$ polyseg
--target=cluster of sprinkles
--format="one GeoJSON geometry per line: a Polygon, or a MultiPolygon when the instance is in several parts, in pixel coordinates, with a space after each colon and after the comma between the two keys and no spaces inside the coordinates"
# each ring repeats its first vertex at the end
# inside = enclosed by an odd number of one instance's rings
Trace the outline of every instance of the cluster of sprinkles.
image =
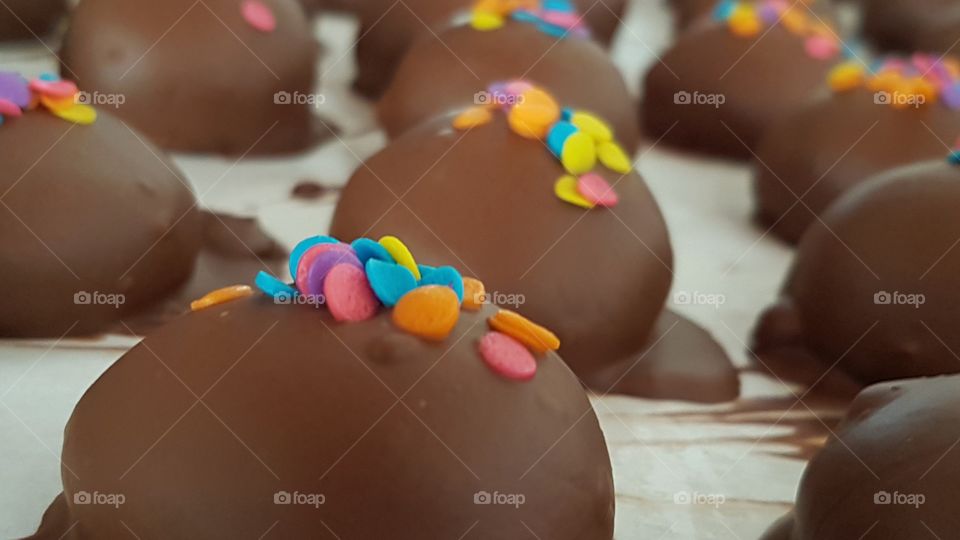
{"type": "Polygon", "coordinates": [[[870,66],[854,61],[841,64],[834,68],[829,77],[829,85],[833,91],[839,93],[861,88],[866,88],[873,92],[884,92],[924,97],[921,101],[889,100],[890,105],[900,108],[923,104],[941,102],[951,110],[960,110],[960,62],[954,58],[928,54],[918,53],[910,57],[891,56],[880,59],[870,66]]]}
{"type": "Polygon", "coordinates": [[[81,102],[79,91],[75,83],[61,79],[54,74],[46,73],[34,79],[29,80],[16,72],[0,71],[0,125],[8,117],[14,118],[22,116],[23,112],[43,108],[61,119],[78,124],[87,125],[95,123],[97,115],[95,109],[81,102]]]}
{"type": "MultiPolygon", "coordinates": [[[[480,311],[485,299],[485,287],[479,280],[463,276],[455,268],[448,266],[435,267],[418,264],[407,246],[396,237],[386,236],[377,241],[361,237],[348,245],[328,236],[316,236],[301,241],[290,254],[289,269],[294,282],[289,284],[263,271],[255,277],[255,285],[263,293],[285,303],[306,303],[325,306],[338,322],[358,322],[372,319],[382,308],[392,308],[392,322],[400,329],[429,341],[442,341],[450,334],[459,320],[460,310],[480,311]],[[307,297],[308,302],[292,302],[299,296],[307,297]]],[[[559,340],[552,332],[512,311],[501,309],[487,319],[489,329],[477,344],[482,360],[497,374],[510,379],[525,381],[533,378],[537,369],[536,357],[559,348],[559,340]]],[[[196,311],[255,294],[251,286],[237,285],[213,291],[190,305],[196,311]]]]}
{"type": "Polygon", "coordinates": [[[715,8],[714,19],[726,23],[732,33],[740,37],[749,38],[757,37],[769,26],[779,24],[792,33],[804,39],[805,50],[810,57],[822,60],[831,60],[839,55],[843,47],[833,28],[811,14],[806,4],[813,3],[813,0],[801,0],[797,2],[790,0],[723,0],[715,8]]]}
{"type": "Polygon", "coordinates": [[[474,29],[482,31],[489,31],[501,28],[508,18],[533,25],[540,31],[554,37],[563,38],[570,36],[585,38],[591,35],[571,0],[477,0],[471,13],[471,24],[474,29]]]}
{"type": "Polygon", "coordinates": [[[495,83],[489,87],[485,104],[468,109],[454,118],[453,125],[456,130],[466,130],[491,122],[495,110],[505,113],[511,130],[523,137],[542,141],[559,160],[567,173],[555,182],[554,193],[562,201],[584,208],[613,207],[620,201],[616,191],[602,176],[593,171],[598,163],[617,173],[626,174],[632,170],[631,160],[614,138],[612,128],[601,119],[585,111],[562,108],[548,92],[524,80],[495,83]]]}

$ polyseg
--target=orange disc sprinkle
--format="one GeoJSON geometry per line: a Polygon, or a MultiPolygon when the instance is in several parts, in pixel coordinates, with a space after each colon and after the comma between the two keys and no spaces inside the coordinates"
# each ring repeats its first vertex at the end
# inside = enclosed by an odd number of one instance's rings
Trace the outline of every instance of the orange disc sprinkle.
{"type": "Polygon", "coordinates": [[[466,130],[489,123],[492,118],[492,114],[488,108],[480,106],[476,106],[466,110],[458,115],[453,122],[453,127],[458,130],[466,130]]]}
{"type": "Polygon", "coordinates": [[[549,330],[535,323],[515,312],[501,309],[497,314],[489,318],[488,322],[493,329],[512,337],[538,353],[544,353],[549,350],[558,350],[560,342],[557,336],[549,330]]]}
{"type": "Polygon", "coordinates": [[[253,295],[253,290],[250,286],[244,285],[235,285],[228,287],[222,288],[211,292],[199,299],[191,302],[190,306],[192,311],[197,311],[224,303],[253,295]]]}
{"type": "Polygon", "coordinates": [[[464,293],[462,307],[467,310],[474,311],[481,309],[485,299],[485,287],[482,282],[474,278],[463,277],[464,293]]]}
{"type": "Polygon", "coordinates": [[[509,124],[513,131],[526,138],[539,139],[545,138],[550,128],[560,117],[560,107],[552,96],[539,88],[531,88],[523,93],[517,103],[510,111],[508,118],[509,124]]]}
{"type": "Polygon", "coordinates": [[[409,333],[426,339],[439,341],[445,339],[454,328],[459,318],[460,302],[455,292],[450,287],[444,286],[431,285],[416,288],[404,295],[395,306],[392,315],[393,322],[400,328],[409,333]]]}

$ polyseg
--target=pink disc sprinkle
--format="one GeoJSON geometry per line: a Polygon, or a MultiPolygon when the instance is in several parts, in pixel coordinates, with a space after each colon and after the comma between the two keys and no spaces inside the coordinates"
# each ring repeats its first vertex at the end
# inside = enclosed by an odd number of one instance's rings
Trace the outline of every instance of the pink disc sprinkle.
{"type": "Polygon", "coordinates": [[[533,378],[537,369],[536,361],[532,354],[526,347],[510,336],[496,331],[490,331],[479,341],[479,350],[483,359],[494,372],[509,379],[527,381],[533,378]]]}
{"type": "Polygon", "coordinates": [[[59,99],[64,99],[72,97],[78,92],[78,88],[74,82],[62,80],[54,81],[50,81],[39,79],[30,80],[29,88],[36,93],[49,97],[59,99]]]}
{"type": "Polygon", "coordinates": [[[349,245],[340,243],[326,243],[315,245],[306,251],[299,261],[297,268],[295,283],[299,291],[303,294],[319,294],[321,290],[310,291],[310,271],[320,255],[329,251],[335,251],[342,254],[347,253],[356,256],[349,245]]]}
{"type": "Polygon", "coordinates": [[[549,10],[542,13],[542,19],[547,22],[554,25],[569,29],[576,27],[579,24],[581,24],[581,16],[576,13],[570,12],[565,12],[549,10]]]}
{"type": "Polygon", "coordinates": [[[326,299],[326,304],[333,317],[340,322],[359,322],[372,318],[378,311],[380,304],[370,286],[364,271],[358,267],[348,264],[340,264],[333,267],[327,275],[324,284],[324,295],[326,299]]]}
{"type": "Polygon", "coordinates": [[[2,98],[0,98],[0,115],[5,116],[18,117],[22,115],[22,111],[20,107],[12,101],[2,98]]]}
{"type": "Polygon", "coordinates": [[[577,190],[583,198],[595,205],[607,207],[613,207],[617,205],[619,201],[619,197],[611,185],[602,177],[594,173],[588,173],[579,177],[577,184],[577,190]]]}
{"type": "Polygon", "coordinates": [[[824,60],[828,60],[835,57],[839,52],[839,46],[835,40],[825,36],[819,35],[815,35],[808,38],[805,43],[805,47],[808,55],[815,59],[824,60]]]}
{"type": "Polygon", "coordinates": [[[260,0],[244,0],[241,7],[242,14],[245,20],[255,29],[262,32],[273,32],[276,28],[276,19],[272,10],[260,0]]]}

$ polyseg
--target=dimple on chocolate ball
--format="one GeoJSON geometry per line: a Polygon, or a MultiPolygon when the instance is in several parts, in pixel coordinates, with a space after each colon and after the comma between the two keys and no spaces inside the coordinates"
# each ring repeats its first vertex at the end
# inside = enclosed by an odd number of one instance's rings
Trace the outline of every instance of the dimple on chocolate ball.
{"type": "Polygon", "coordinates": [[[774,121],[801,107],[826,90],[825,80],[832,66],[839,60],[841,45],[832,27],[802,5],[785,7],[782,2],[767,1],[763,2],[732,2],[722,21],[699,26],[682,35],[646,75],[641,115],[645,133],[651,138],[681,149],[732,159],[749,159],[765,129],[774,121]]]}
{"type": "Polygon", "coordinates": [[[960,434],[960,376],[936,378],[904,380],[881,384],[866,389],[857,397],[843,422],[836,430],[836,435],[809,463],[801,481],[795,509],[763,536],[763,540],[842,540],[873,537],[894,540],[909,540],[927,537],[949,538],[960,526],[954,507],[960,496],[960,457],[953,451],[960,434]]]}
{"type": "Polygon", "coordinates": [[[917,51],[928,51],[940,54],[954,53],[960,37],[960,5],[950,0],[861,0],[862,8],[862,31],[864,38],[881,50],[894,52],[909,53],[917,51]]]}
{"type": "Polygon", "coordinates": [[[683,399],[723,401],[737,396],[737,378],[726,356],[686,322],[680,326],[690,331],[673,333],[675,320],[661,326],[663,305],[672,281],[672,252],[664,220],[649,190],[612,138],[609,124],[583,110],[564,111],[544,90],[525,81],[509,81],[495,86],[490,104],[429,122],[407,132],[365,163],[350,180],[341,197],[331,227],[332,235],[343,237],[399,231],[413,251],[433,259],[452,259],[486,284],[488,297],[550,326],[563,342],[561,355],[581,379],[598,390],[683,399]],[[650,355],[644,354],[655,331],[701,344],[693,367],[672,357],[673,346],[663,346],[650,355]]]}
{"type": "Polygon", "coordinates": [[[935,56],[916,55],[911,59],[888,58],[868,69],[856,63],[840,65],[829,77],[835,91],[832,97],[809,106],[779,121],[766,132],[758,147],[755,168],[756,215],[759,223],[787,242],[796,243],[805,231],[832,202],[849,189],[886,170],[921,161],[940,158],[960,134],[960,96],[956,91],[955,61],[935,56]]]}
{"type": "Polygon", "coordinates": [[[197,3],[187,0],[139,3],[122,0],[83,0],[73,14],[61,54],[63,75],[75,78],[92,103],[113,107],[120,118],[145,133],[159,146],[169,150],[237,155],[293,152],[307,148],[317,141],[312,105],[320,98],[313,93],[318,47],[303,9],[295,0],[216,0],[197,3]]]}
{"type": "Polygon", "coordinates": [[[67,12],[67,5],[65,0],[5,0],[0,13],[0,41],[6,41],[25,40],[43,37],[51,32],[67,12]]]}
{"type": "Polygon", "coordinates": [[[761,358],[797,349],[810,352],[809,359],[821,373],[836,368],[862,385],[892,379],[960,372],[954,351],[960,350],[960,336],[955,323],[960,314],[960,297],[955,278],[960,269],[960,253],[955,249],[960,230],[960,221],[955,210],[960,203],[960,169],[952,163],[937,161],[905,167],[872,179],[843,196],[804,236],[778,306],[768,311],[757,332],[755,349],[761,358]]]}
{"type": "Polygon", "coordinates": [[[49,509],[35,538],[117,538],[130,529],[143,538],[235,538],[266,534],[286,538],[455,538],[468,533],[483,538],[520,538],[527,534],[559,540],[611,540],[613,533],[614,497],[610,461],[599,423],[578,380],[554,352],[556,341],[550,331],[512,312],[477,304],[464,293],[477,286],[450,267],[415,266],[411,252],[395,236],[343,244],[327,236],[305,240],[293,251],[294,285],[260,273],[255,282],[266,293],[252,298],[249,286],[216,290],[193,304],[195,312],[159,329],[114,364],[83,396],[66,427],[63,452],[64,490],[49,509]]]}
{"type": "MultiPolygon", "coordinates": [[[[559,38],[534,22],[507,20],[499,28],[483,30],[467,24],[451,27],[434,35],[420,39],[405,57],[378,107],[381,123],[389,134],[394,137],[426,120],[480,103],[489,96],[488,83],[522,77],[552,90],[562,103],[591,111],[610,120],[617,136],[627,149],[635,149],[639,142],[635,103],[620,73],[603,48],[581,35],[572,34],[559,38]]],[[[573,32],[583,27],[578,26],[568,31],[573,32]]]]}
{"type": "Polygon", "coordinates": [[[168,295],[190,276],[199,247],[200,220],[193,194],[173,164],[156,148],[108,112],[74,104],[76,87],[67,81],[35,80],[30,83],[13,72],[0,73],[0,105],[5,121],[0,127],[0,258],[0,281],[6,284],[0,294],[0,337],[54,337],[96,333],[168,295]],[[39,109],[17,112],[34,100],[43,100],[39,109]]]}
{"type": "MultiPolygon", "coordinates": [[[[499,0],[489,1],[463,0],[406,0],[401,6],[386,0],[373,0],[359,8],[361,27],[356,49],[358,75],[354,85],[357,91],[369,97],[379,97],[390,84],[401,61],[408,50],[418,39],[431,36],[448,27],[469,19],[471,9],[477,6],[500,4],[499,0]]],[[[582,20],[599,43],[610,44],[626,9],[626,0],[584,0],[552,2],[532,0],[521,4],[535,12],[542,7],[561,5],[567,9],[578,10],[576,18],[582,20]]],[[[522,73],[509,74],[509,77],[522,77],[526,74],[522,73]]]]}

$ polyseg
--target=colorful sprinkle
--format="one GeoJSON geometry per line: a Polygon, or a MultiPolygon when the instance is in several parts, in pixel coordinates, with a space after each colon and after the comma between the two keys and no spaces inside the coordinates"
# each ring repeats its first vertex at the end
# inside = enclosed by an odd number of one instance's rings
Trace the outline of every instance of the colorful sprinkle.
{"type": "Polygon", "coordinates": [[[515,339],[505,334],[493,331],[484,335],[478,343],[478,347],[482,358],[491,370],[495,373],[509,379],[524,381],[528,381],[535,377],[537,367],[537,363],[530,351],[515,339]]]}
{"type": "Polygon", "coordinates": [[[508,335],[512,337],[538,353],[544,353],[551,350],[558,350],[560,342],[556,335],[547,329],[512,311],[501,309],[497,314],[489,318],[488,322],[493,329],[508,335]]]}
{"type": "Polygon", "coordinates": [[[840,52],[840,45],[837,40],[825,35],[815,35],[807,38],[805,42],[805,50],[810,57],[821,60],[829,60],[835,58],[840,52]]]}
{"type": "Polygon", "coordinates": [[[613,132],[611,127],[604,121],[589,113],[578,111],[573,114],[570,122],[581,131],[592,137],[598,143],[612,142],[613,138],[613,132]]]}
{"type": "Polygon", "coordinates": [[[259,0],[244,0],[241,6],[241,10],[243,17],[250,26],[261,32],[272,32],[276,29],[277,23],[275,15],[269,6],[259,0]]]}
{"type": "Polygon", "coordinates": [[[578,181],[576,177],[567,175],[562,177],[556,181],[554,188],[555,195],[561,200],[579,207],[587,209],[592,209],[595,205],[583,197],[580,193],[577,186],[578,181]]]}
{"type": "Polygon", "coordinates": [[[619,198],[616,192],[613,188],[605,179],[594,173],[588,173],[579,178],[577,184],[577,190],[584,199],[595,205],[610,207],[616,206],[619,202],[619,198]]]}
{"type": "Polygon", "coordinates": [[[327,275],[324,284],[324,294],[327,306],[332,316],[339,322],[357,322],[370,319],[377,313],[380,305],[370,286],[366,275],[363,269],[347,264],[340,264],[333,267],[327,275]]]}
{"type": "Polygon", "coordinates": [[[762,29],[762,22],[754,6],[747,4],[739,4],[732,12],[728,21],[729,29],[738,37],[750,38],[758,36],[762,29]]]}
{"type": "Polygon", "coordinates": [[[568,121],[560,120],[553,125],[548,134],[546,140],[547,145],[553,154],[559,158],[562,154],[563,146],[569,137],[578,131],[577,127],[568,121]]]}
{"type": "Polygon", "coordinates": [[[28,81],[18,73],[14,72],[0,72],[0,98],[7,100],[15,104],[21,109],[29,107],[32,97],[28,81]]]}
{"type": "Polygon", "coordinates": [[[366,264],[365,268],[370,285],[378,299],[387,307],[393,307],[405,295],[417,287],[417,281],[413,274],[406,268],[396,264],[383,262],[376,259],[369,259],[366,264]]]}
{"type": "Polygon", "coordinates": [[[378,241],[387,251],[392,257],[397,264],[409,270],[418,282],[421,278],[420,271],[412,254],[405,244],[397,238],[393,236],[384,236],[378,241]]]}
{"type": "Polygon", "coordinates": [[[593,138],[585,133],[581,132],[577,132],[568,137],[565,142],[561,156],[562,163],[567,172],[573,175],[578,175],[586,173],[593,169],[597,162],[597,145],[593,138]]]}
{"type": "Polygon", "coordinates": [[[257,275],[254,282],[260,291],[273,298],[279,298],[290,299],[297,295],[297,290],[284,282],[264,271],[260,271],[257,275]]]}
{"type": "Polygon", "coordinates": [[[490,31],[499,29],[504,25],[505,20],[501,15],[489,11],[479,10],[474,10],[471,17],[471,24],[473,28],[479,31],[490,31]]]}
{"type": "Polygon", "coordinates": [[[348,256],[356,258],[348,246],[339,243],[320,243],[311,247],[300,257],[295,276],[295,284],[301,293],[307,295],[322,295],[322,279],[332,266],[348,256]],[[318,272],[312,275],[314,266],[318,264],[318,259],[328,252],[333,252],[333,257],[324,257],[322,274],[318,272]]]}
{"type": "Polygon", "coordinates": [[[513,131],[524,137],[534,139],[543,139],[547,134],[551,126],[560,118],[560,107],[551,96],[539,88],[533,88],[522,93],[518,101],[509,112],[508,121],[513,131]]]}
{"type": "Polygon", "coordinates": [[[244,285],[235,285],[228,287],[222,288],[211,292],[199,299],[191,302],[190,306],[192,311],[197,311],[235,300],[242,298],[252,296],[253,290],[250,286],[244,285]]]}
{"type": "Polygon", "coordinates": [[[454,119],[453,124],[454,128],[461,131],[467,130],[479,126],[487,124],[492,120],[492,115],[489,109],[483,106],[478,106],[468,109],[461,113],[454,119]]]}
{"type": "Polygon", "coordinates": [[[484,284],[479,280],[469,277],[463,278],[464,291],[464,295],[462,304],[462,308],[471,311],[476,311],[481,309],[485,301],[486,293],[484,284]]]}
{"type": "Polygon", "coordinates": [[[297,275],[297,271],[301,257],[311,248],[319,244],[336,244],[340,242],[334,238],[327,236],[314,236],[301,241],[294,248],[291,253],[289,261],[289,269],[291,276],[295,279],[297,275]]]}
{"type": "Polygon", "coordinates": [[[13,102],[9,100],[4,98],[0,98],[0,116],[9,116],[18,117],[22,115],[22,110],[20,106],[13,102]]]}
{"type": "Polygon", "coordinates": [[[431,285],[437,285],[449,287],[454,291],[458,298],[458,301],[462,302],[464,298],[464,281],[459,271],[450,266],[439,267],[435,268],[421,265],[420,267],[421,275],[420,286],[431,285]]]}
{"type": "Polygon", "coordinates": [[[78,92],[76,84],[70,81],[66,81],[62,80],[52,81],[41,79],[35,79],[29,82],[29,89],[40,95],[56,99],[68,99],[72,100],[78,92]]]}
{"type": "Polygon", "coordinates": [[[632,165],[630,159],[621,147],[616,142],[600,143],[597,147],[597,157],[602,164],[613,171],[623,174],[629,173],[632,169],[632,165]]]}
{"type": "Polygon", "coordinates": [[[862,65],[856,62],[847,62],[834,67],[829,76],[828,82],[832,90],[836,92],[846,92],[858,88],[863,85],[866,78],[866,70],[862,65]]]}
{"type": "Polygon", "coordinates": [[[392,316],[395,325],[407,332],[429,340],[439,341],[445,339],[454,328],[459,318],[460,303],[452,289],[444,286],[429,285],[417,288],[404,295],[394,308],[392,316]]]}
{"type": "Polygon", "coordinates": [[[379,243],[367,238],[361,238],[354,241],[351,245],[357,257],[362,264],[366,265],[367,261],[371,259],[375,259],[386,262],[394,262],[393,258],[387,250],[379,243]]]}

